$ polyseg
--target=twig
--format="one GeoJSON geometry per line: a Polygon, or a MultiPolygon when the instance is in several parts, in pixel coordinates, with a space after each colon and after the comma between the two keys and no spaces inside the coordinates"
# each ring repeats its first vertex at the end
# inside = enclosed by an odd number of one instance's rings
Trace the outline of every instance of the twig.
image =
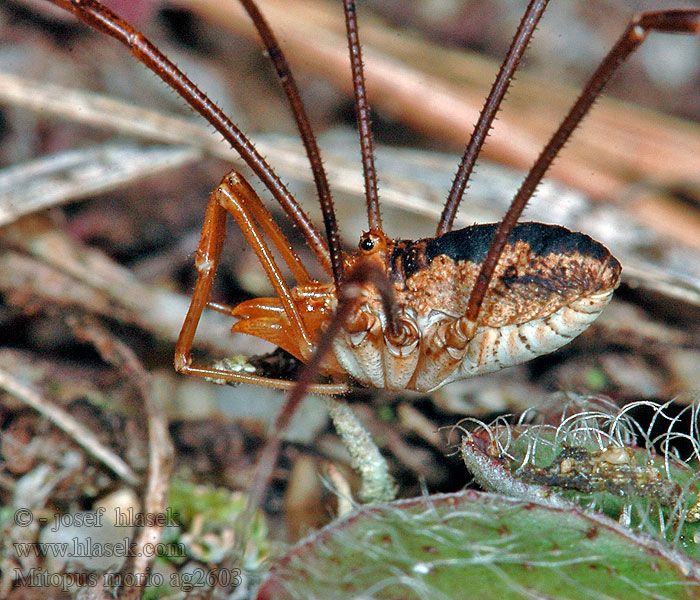
{"type": "Polygon", "coordinates": [[[19,164],[0,171],[0,226],[8,224],[27,214],[40,210],[115,189],[144,177],[187,164],[201,157],[202,152],[190,147],[151,146],[146,148],[132,144],[107,143],[48,155],[36,160],[19,164]]]}
{"type": "MultiPolygon", "coordinates": [[[[151,378],[132,351],[97,324],[73,321],[72,325],[77,335],[93,344],[104,359],[123,371],[142,397],[147,418],[149,443],[149,462],[147,480],[143,503],[145,516],[164,515],[167,504],[167,498],[173,466],[174,449],[168,433],[166,418],[154,392],[151,378]]],[[[147,524],[141,527],[135,539],[133,561],[127,561],[122,570],[123,574],[129,573],[137,584],[123,591],[122,598],[140,598],[140,588],[146,581],[151,562],[155,557],[154,553],[145,551],[149,547],[153,547],[160,539],[163,528],[160,519],[145,519],[147,524]]]]}
{"type": "MultiPolygon", "coordinates": [[[[186,296],[141,283],[132,273],[96,249],[85,247],[65,234],[60,228],[43,215],[30,215],[0,230],[0,243],[16,248],[39,259],[35,260],[24,254],[7,250],[0,254],[0,270],[4,274],[0,281],[0,290],[10,302],[16,293],[23,304],[27,293],[43,302],[55,305],[76,307],[127,323],[134,323],[164,339],[176,341],[189,300],[186,296]]],[[[238,352],[254,354],[260,346],[254,347],[220,334],[231,325],[225,316],[209,311],[198,333],[198,344],[204,344],[218,352],[229,353],[238,352]]]]}
{"type": "Polygon", "coordinates": [[[59,428],[70,436],[89,453],[104,464],[125,481],[131,485],[139,484],[139,478],[126,462],[103,445],[92,432],[83,426],[65,411],[44,399],[37,391],[0,368],[0,387],[34,409],[47,418],[59,428]]]}

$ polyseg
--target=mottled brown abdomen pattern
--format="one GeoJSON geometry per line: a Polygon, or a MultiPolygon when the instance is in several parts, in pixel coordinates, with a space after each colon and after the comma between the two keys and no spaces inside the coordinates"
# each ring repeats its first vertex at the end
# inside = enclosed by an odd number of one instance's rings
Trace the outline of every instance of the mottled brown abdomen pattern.
{"type": "Polygon", "coordinates": [[[607,303],[618,283],[621,270],[620,264],[603,245],[584,234],[572,232],[563,227],[538,223],[521,223],[513,230],[486,296],[478,320],[476,332],[465,348],[451,348],[447,328],[466,313],[470,293],[498,224],[476,225],[427,240],[393,242],[390,259],[390,277],[394,285],[403,334],[394,340],[387,330],[387,319],[376,291],[369,285],[346,331],[334,345],[336,360],[359,382],[381,388],[429,391],[454,380],[516,364],[561,347],[589,326],[607,303]],[[357,323],[364,324],[358,332],[357,323]]]}

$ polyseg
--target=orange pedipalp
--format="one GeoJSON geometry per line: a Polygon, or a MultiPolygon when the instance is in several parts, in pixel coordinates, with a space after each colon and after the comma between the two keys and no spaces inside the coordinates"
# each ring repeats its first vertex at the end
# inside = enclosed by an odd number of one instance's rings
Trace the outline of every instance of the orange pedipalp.
{"type": "Polygon", "coordinates": [[[260,316],[256,316],[238,321],[232,327],[231,331],[234,333],[241,333],[254,336],[269,342],[285,350],[301,361],[301,358],[298,345],[287,333],[288,329],[284,325],[281,319],[260,316]]]}
{"type": "MultiPolygon", "coordinates": [[[[255,298],[238,304],[231,313],[239,319],[232,327],[232,332],[252,335],[278,346],[298,359],[303,361],[302,349],[299,340],[290,324],[279,298],[255,298]]],[[[291,290],[294,303],[307,331],[318,336],[330,318],[336,302],[335,293],[332,285],[315,283],[296,287],[291,290]]],[[[330,353],[322,363],[321,372],[327,376],[343,377],[345,373],[338,364],[334,356],[330,353]]],[[[312,341],[316,344],[317,336],[312,341]]]]}
{"type": "MultiPolygon", "coordinates": [[[[272,318],[279,319],[281,314],[284,314],[284,310],[278,298],[255,298],[250,300],[242,302],[236,305],[231,312],[232,316],[242,319],[261,318],[272,318]]],[[[238,324],[237,322],[234,327],[238,324]]]]}

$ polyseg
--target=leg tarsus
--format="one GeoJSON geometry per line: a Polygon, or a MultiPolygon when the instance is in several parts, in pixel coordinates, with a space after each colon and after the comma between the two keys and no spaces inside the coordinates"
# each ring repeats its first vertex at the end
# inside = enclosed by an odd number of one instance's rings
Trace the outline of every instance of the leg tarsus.
{"type": "MultiPolygon", "coordinates": [[[[176,357],[176,370],[186,375],[205,378],[217,383],[222,380],[226,384],[238,384],[242,383],[282,390],[292,390],[298,382],[267,377],[250,373],[196,366],[191,366],[191,361],[185,365],[181,360],[178,364],[176,357]]],[[[306,388],[307,392],[321,395],[332,396],[341,395],[350,391],[351,385],[344,383],[312,383],[306,388]]]]}

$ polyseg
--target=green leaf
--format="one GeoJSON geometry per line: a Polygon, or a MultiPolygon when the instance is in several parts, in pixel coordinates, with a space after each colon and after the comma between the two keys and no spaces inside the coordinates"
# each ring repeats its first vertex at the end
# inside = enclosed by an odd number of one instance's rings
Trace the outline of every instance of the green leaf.
{"type": "Polygon", "coordinates": [[[257,599],[424,599],[456,599],[501,600],[543,598],[687,599],[700,597],[699,564],[657,540],[625,528],[605,516],[573,506],[565,509],[469,491],[455,494],[426,497],[365,508],[329,526],[291,549],[272,571],[260,589],[257,599]]]}

